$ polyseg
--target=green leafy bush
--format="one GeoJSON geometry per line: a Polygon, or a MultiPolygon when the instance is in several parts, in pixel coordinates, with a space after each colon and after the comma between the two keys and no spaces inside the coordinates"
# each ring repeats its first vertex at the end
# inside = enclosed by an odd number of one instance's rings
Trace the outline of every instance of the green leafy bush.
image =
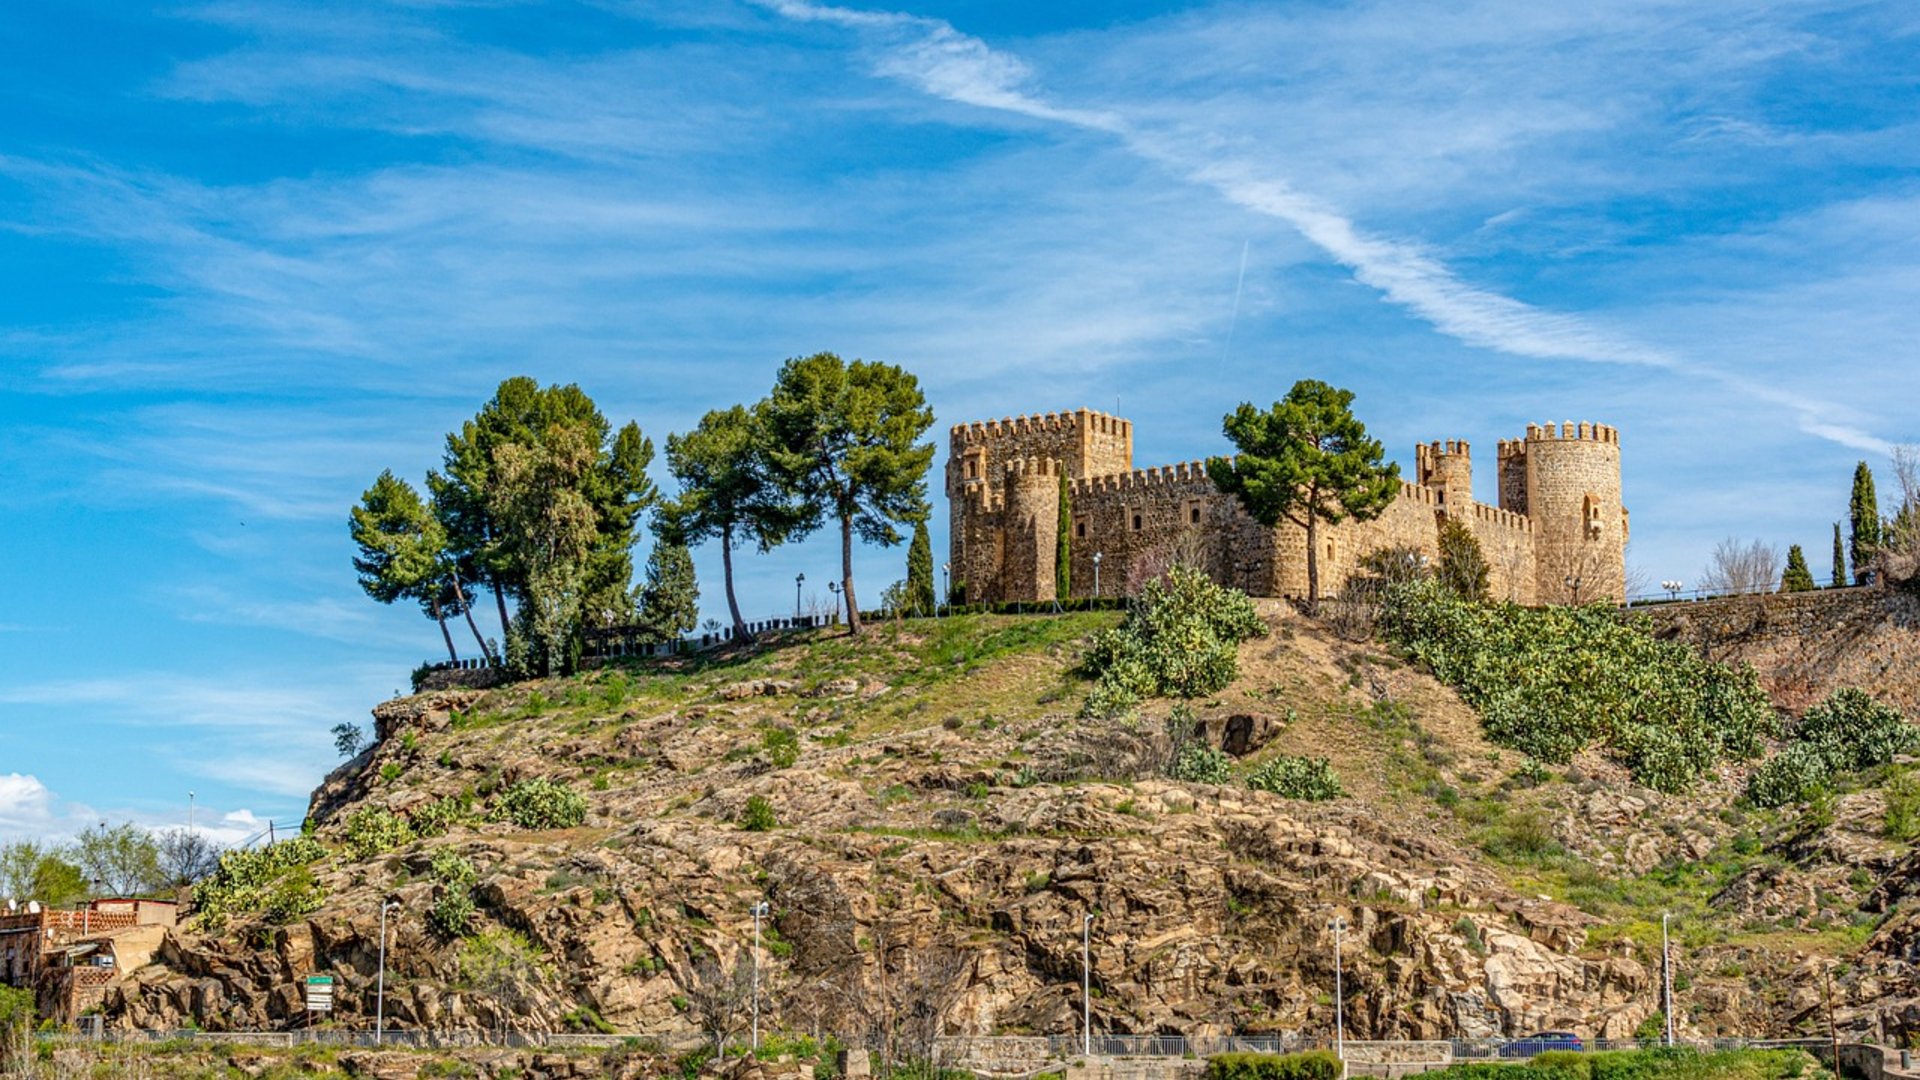
{"type": "Polygon", "coordinates": [[[355,859],[366,859],[409,843],[415,839],[414,829],[408,821],[381,807],[362,807],[349,815],[344,826],[343,835],[348,853],[355,859]]]}
{"type": "Polygon", "coordinates": [[[1340,1060],[1327,1050],[1291,1054],[1230,1053],[1216,1055],[1208,1059],[1203,1080],[1339,1080],[1344,1071],[1340,1060]]]}
{"type": "Polygon", "coordinates": [[[471,812],[470,799],[454,796],[447,796],[413,811],[409,819],[416,834],[421,837],[432,837],[442,835],[455,825],[465,820],[471,812]]]}
{"type": "Polygon", "coordinates": [[[526,829],[551,829],[576,827],[584,823],[587,810],[586,798],[565,785],[546,778],[533,778],[515,783],[500,795],[490,815],[494,820],[506,820],[526,829]]]}
{"type": "Polygon", "coordinates": [[[1830,788],[1836,776],[1888,763],[1920,746],[1920,729],[1907,722],[1898,710],[1875,701],[1864,691],[1850,686],[1837,691],[1805,713],[1793,729],[1788,746],[1757,769],[1749,781],[1748,796],[1757,806],[1770,807],[1805,801],[1830,788]]]}
{"type": "Polygon", "coordinates": [[[1281,755],[1261,765],[1248,775],[1246,782],[1248,787],[1277,794],[1286,798],[1314,801],[1324,801],[1340,797],[1345,793],[1328,759],[1281,755]]]}
{"type": "Polygon", "coordinates": [[[1216,584],[1198,569],[1178,564],[1163,577],[1149,583],[1119,628],[1094,635],[1084,667],[1097,681],[1081,712],[1088,716],[1116,716],[1130,712],[1143,698],[1165,695],[1193,698],[1223,690],[1237,675],[1236,645],[1247,638],[1264,635],[1266,629],[1246,594],[1216,584]]]}
{"type": "Polygon", "coordinates": [[[755,795],[748,798],[740,818],[740,825],[744,830],[758,832],[770,831],[778,826],[777,818],[771,802],[763,796],[755,795]]]}
{"type": "Polygon", "coordinates": [[[1225,751],[1197,742],[1189,742],[1181,747],[1174,759],[1170,772],[1173,779],[1190,782],[1214,784],[1225,784],[1230,780],[1232,759],[1225,751]]]}
{"type": "Polygon", "coordinates": [[[262,905],[262,912],[269,921],[276,923],[290,923],[316,911],[324,904],[325,892],[318,884],[309,868],[302,866],[292,870],[278,879],[268,889],[262,905]]]}
{"type": "Polygon", "coordinates": [[[769,727],[762,732],[762,750],[771,764],[778,769],[784,769],[790,767],[797,761],[800,749],[798,739],[794,732],[785,728],[769,727]]]}
{"type": "Polygon", "coordinates": [[[264,911],[273,886],[283,877],[326,856],[326,849],[311,837],[301,836],[284,842],[254,849],[232,849],[221,855],[216,871],[194,885],[193,896],[196,910],[207,927],[218,929],[229,916],[264,911]]]}
{"type": "Polygon", "coordinates": [[[31,1052],[33,1044],[33,1030],[36,1001],[32,989],[19,989],[0,985],[0,1070],[7,1070],[31,1052]]]}
{"type": "Polygon", "coordinates": [[[438,884],[437,895],[426,916],[428,926],[444,938],[452,939],[464,937],[472,933],[476,907],[473,897],[473,886],[477,878],[477,871],[471,861],[453,849],[448,848],[435,852],[431,862],[432,873],[438,884]]]}
{"type": "Polygon", "coordinates": [[[1488,738],[1546,763],[1565,764],[1580,750],[1596,743],[1630,767],[1637,782],[1660,791],[1681,792],[1723,760],[1752,758],[1776,727],[1775,714],[1751,667],[1731,668],[1704,660],[1684,645],[1655,639],[1643,621],[1626,622],[1607,606],[1525,608],[1466,601],[1429,580],[1393,586],[1378,628],[1478,710],[1488,738]]]}

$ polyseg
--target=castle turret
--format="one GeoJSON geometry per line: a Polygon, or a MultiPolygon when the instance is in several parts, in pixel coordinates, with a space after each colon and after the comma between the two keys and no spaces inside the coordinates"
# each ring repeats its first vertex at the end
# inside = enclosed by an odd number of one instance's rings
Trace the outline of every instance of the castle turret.
{"type": "Polygon", "coordinates": [[[1001,575],[1001,596],[1049,601],[1056,598],[1056,571],[1059,513],[1059,465],[1049,458],[1031,458],[1007,463],[1004,524],[1007,556],[1001,575]]]}
{"type": "Polygon", "coordinates": [[[1502,447],[1502,502],[1506,502],[1509,460],[1517,460],[1524,469],[1524,511],[1534,524],[1537,596],[1543,603],[1624,599],[1627,520],[1621,497],[1620,448],[1618,430],[1605,425],[1567,422],[1557,428],[1552,424],[1528,426],[1524,447],[1514,454],[1502,447]]]}
{"type": "Polygon", "coordinates": [[[1473,502],[1471,461],[1469,443],[1462,441],[1438,441],[1416,446],[1416,483],[1435,490],[1437,505],[1443,510],[1459,515],[1473,502]]]}

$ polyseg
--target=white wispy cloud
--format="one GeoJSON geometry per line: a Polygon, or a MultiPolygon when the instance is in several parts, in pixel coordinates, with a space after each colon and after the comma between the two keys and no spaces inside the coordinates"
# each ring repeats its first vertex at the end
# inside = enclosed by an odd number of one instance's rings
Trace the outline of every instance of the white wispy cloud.
{"type": "Polygon", "coordinates": [[[1543,309],[1466,281],[1422,245],[1369,232],[1320,198],[1299,191],[1269,169],[1222,148],[1215,132],[1142,124],[1115,110],[1057,104],[1030,88],[1034,76],[1029,66],[940,20],[901,13],[864,11],[788,0],[767,0],[767,6],[793,20],[829,23],[862,32],[879,51],[875,72],[910,82],[926,92],[951,101],[1111,134],[1141,157],[1159,163],[1248,210],[1284,222],[1390,301],[1410,309],[1443,333],[1471,345],[1536,360],[1621,364],[1683,373],[1787,411],[1807,434],[1868,452],[1886,453],[1892,444],[1855,424],[1848,411],[1822,400],[1786,392],[1632,338],[1585,316],[1543,309]]]}

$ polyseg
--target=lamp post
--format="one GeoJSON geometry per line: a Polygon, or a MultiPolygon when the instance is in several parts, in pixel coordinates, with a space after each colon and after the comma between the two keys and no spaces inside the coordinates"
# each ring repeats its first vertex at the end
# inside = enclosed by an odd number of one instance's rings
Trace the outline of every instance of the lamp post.
{"type": "Polygon", "coordinates": [[[1663,590],[1668,592],[1671,600],[1677,600],[1678,593],[1684,588],[1684,582],[1677,580],[1667,580],[1661,582],[1660,586],[1663,590]]]}
{"type": "Polygon", "coordinates": [[[1083,917],[1083,1056],[1091,1056],[1090,966],[1090,927],[1095,915],[1088,911],[1083,917]]]}
{"type": "Polygon", "coordinates": [[[1573,604],[1577,606],[1579,602],[1579,591],[1583,580],[1577,575],[1568,575],[1563,579],[1563,583],[1570,591],[1573,604]]]}
{"type": "Polygon", "coordinates": [[[1101,595],[1100,582],[1100,569],[1103,558],[1101,551],[1095,551],[1092,556],[1092,563],[1094,571],[1094,586],[1093,594],[1096,599],[1101,595]]]}
{"type": "Polygon", "coordinates": [[[759,976],[761,931],[760,926],[761,920],[769,911],[768,905],[764,900],[754,904],[750,909],[754,922],[754,939],[752,969],[752,999],[751,1004],[752,1022],[751,1049],[756,1053],[758,1048],[759,1021],[759,976]]]}
{"type": "Polygon", "coordinates": [[[1666,1045],[1670,1047],[1674,1044],[1674,1022],[1672,1008],[1672,983],[1668,923],[1670,914],[1662,912],[1662,1008],[1665,1024],[1664,1036],[1666,1045]]]}
{"type": "Polygon", "coordinates": [[[384,979],[387,942],[387,916],[389,911],[396,910],[402,906],[398,900],[383,902],[380,911],[380,937],[376,1000],[376,1046],[382,1045],[384,1036],[384,979]]]}
{"type": "Polygon", "coordinates": [[[188,833],[191,835],[195,830],[195,802],[196,796],[195,792],[190,790],[188,794],[189,796],[189,816],[188,833]]]}
{"type": "Polygon", "coordinates": [[[796,621],[801,615],[801,592],[805,577],[804,572],[797,574],[795,579],[796,591],[795,615],[796,621]]]}
{"type": "MultiPolygon", "coordinates": [[[[950,576],[951,562],[942,562],[942,593],[941,600],[950,604],[951,595],[950,576]]],[[[935,604],[936,618],[941,606],[940,602],[935,604]]]]}
{"type": "Polygon", "coordinates": [[[833,597],[832,603],[834,608],[836,621],[840,610],[840,602],[841,586],[838,581],[829,581],[827,586],[830,593],[833,597]]]}
{"type": "Polygon", "coordinates": [[[1334,934],[1336,977],[1336,991],[1334,997],[1334,1002],[1336,1009],[1336,1056],[1344,1061],[1343,973],[1341,949],[1343,932],[1347,925],[1343,917],[1336,916],[1329,924],[1334,934]]]}

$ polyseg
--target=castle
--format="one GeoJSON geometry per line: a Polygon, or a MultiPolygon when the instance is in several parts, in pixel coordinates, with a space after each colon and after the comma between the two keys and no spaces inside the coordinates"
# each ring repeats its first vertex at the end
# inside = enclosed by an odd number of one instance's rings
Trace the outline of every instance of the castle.
{"type": "MultiPolygon", "coordinates": [[[[1135,470],[1132,463],[1132,424],[1125,419],[1085,409],[953,426],[946,473],[953,589],[967,602],[1055,600],[1061,476],[1070,492],[1070,590],[1073,597],[1128,595],[1175,560],[1198,564],[1217,580],[1255,595],[1298,597],[1307,595],[1306,530],[1287,522],[1263,528],[1210,480],[1202,461],[1135,470]]],[[[1474,501],[1469,444],[1449,441],[1416,446],[1415,473],[1378,519],[1319,526],[1321,594],[1337,595],[1367,553],[1387,547],[1412,547],[1436,559],[1440,519],[1461,520],[1477,538],[1490,569],[1493,598],[1527,604],[1623,599],[1628,516],[1621,499],[1619,435],[1609,425],[1566,423],[1528,426],[1524,438],[1499,441],[1497,461],[1497,507],[1474,501]]]]}

